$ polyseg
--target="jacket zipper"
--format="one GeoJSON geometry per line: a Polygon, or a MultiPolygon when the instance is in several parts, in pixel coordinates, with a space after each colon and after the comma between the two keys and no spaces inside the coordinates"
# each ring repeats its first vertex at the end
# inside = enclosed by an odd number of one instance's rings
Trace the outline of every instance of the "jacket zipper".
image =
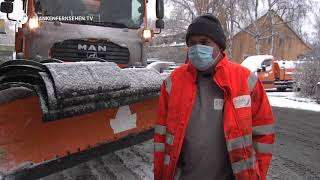
{"type": "Polygon", "coordinates": [[[176,160],[174,168],[173,173],[174,176],[172,177],[175,177],[177,168],[176,165],[177,167],[177,162],[178,162],[180,157],[182,145],[184,140],[185,134],[185,133],[189,120],[190,117],[192,112],[192,108],[194,105],[195,100],[197,92],[197,88],[195,88],[195,93],[194,91],[192,102],[190,106],[191,106],[190,109],[190,110],[187,116],[188,119],[185,121],[183,125],[186,128],[182,128],[183,132],[181,135],[182,137],[181,136],[182,140],[180,144],[179,142],[178,148],[180,152],[178,157],[176,157],[176,160]]]}
{"type": "MultiPolygon", "coordinates": [[[[235,112],[235,118],[236,116],[235,120],[239,131],[241,132],[240,127],[239,122],[238,124],[239,120],[238,114],[237,112],[234,104],[232,99],[231,98],[231,103],[233,108],[234,114],[235,112]]],[[[245,143],[243,139],[241,140],[244,150],[245,154],[247,158],[249,157],[248,154],[247,149],[245,147],[245,143]]],[[[250,178],[248,179],[252,179],[252,177],[250,173],[248,173],[250,178]]],[[[248,166],[248,168],[250,164],[245,160],[245,161],[248,166]]],[[[252,154],[252,158],[254,156],[253,152],[252,154]]],[[[243,137],[243,134],[241,133],[242,135],[243,137]]]]}

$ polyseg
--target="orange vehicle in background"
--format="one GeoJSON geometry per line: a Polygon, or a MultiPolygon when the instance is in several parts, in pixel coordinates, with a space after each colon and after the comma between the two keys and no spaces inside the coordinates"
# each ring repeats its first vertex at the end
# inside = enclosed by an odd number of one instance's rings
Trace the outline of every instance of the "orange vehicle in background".
{"type": "Polygon", "coordinates": [[[273,56],[269,55],[258,55],[254,56],[250,56],[244,60],[241,64],[242,66],[246,67],[257,75],[263,84],[264,88],[267,89],[275,88],[279,91],[284,91],[288,88],[294,88],[295,80],[296,78],[295,73],[296,75],[296,70],[295,61],[277,61],[273,56]]]}

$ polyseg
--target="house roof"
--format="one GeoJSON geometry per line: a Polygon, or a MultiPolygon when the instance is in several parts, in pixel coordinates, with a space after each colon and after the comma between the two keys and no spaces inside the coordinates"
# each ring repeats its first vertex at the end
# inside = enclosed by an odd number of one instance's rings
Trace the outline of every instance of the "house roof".
{"type": "MultiPolygon", "coordinates": [[[[309,48],[309,50],[313,49],[300,37],[292,27],[287,24],[289,23],[283,23],[283,25],[284,25],[297,37],[298,37],[299,40],[308,48],[309,48]]],[[[256,21],[260,21],[263,18],[268,15],[268,12],[266,12],[266,13],[257,19],[256,21]]],[[[239,36],[241,32],[245,32],[242,30],[240,30],[240,31],[236,33],[233,37],[239,36]]],[[[283,22],[285,21],[276,13],[276,16],[283,22]]],[[[250,24],[246,27],[243,29],[247,29],[253,25],[253,23],[250,24]]]]}

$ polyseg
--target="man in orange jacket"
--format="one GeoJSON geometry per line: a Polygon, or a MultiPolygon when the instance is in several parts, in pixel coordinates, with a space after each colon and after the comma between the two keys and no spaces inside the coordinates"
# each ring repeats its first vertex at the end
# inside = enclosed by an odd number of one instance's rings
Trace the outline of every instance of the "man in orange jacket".
{"type": "Polygon", "coordinates": [[[275,137],[274,132],[274,119],[268,99],[261,83],[257,77],[247,69],[229,61],[227,56],[223,52],[226,47],[226,39],[219,20],[212,15],[208,14],[197,17],[189,26],[186,37],[186,41],[188,48],[188,59],[186,64],[178,68],[164,81],[161,91],[158,116],[155,128],[154,142],[155,147],[154,158],[154,180],[171,180],[175,179],[184,180],[227,180],[231,179],[244,180],[265,180],[272,157],[272,149],[275,137]]]}

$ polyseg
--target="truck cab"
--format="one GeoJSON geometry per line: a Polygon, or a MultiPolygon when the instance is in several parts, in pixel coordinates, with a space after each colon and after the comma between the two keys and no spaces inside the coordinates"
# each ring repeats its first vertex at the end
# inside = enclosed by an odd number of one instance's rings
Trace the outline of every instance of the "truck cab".
{"type": "MultiPolygon", "coordinates": [[[[147,65],[145,54],[147,43],[152,36],[157,33],[152,30],[148,27],[147,10],[147,0],[66,0],[27,0],[21,0],[23,9],[16,10],[18,7],[12,7],[16,12],[22,11],[22,16],[26,16],[27,20],[19,20],[24,22],[20,22],[21,26],[17,30],[15,42],[15,48],[19,58],[35,60],[41,62],[52,58],[67,62],[94,60],[114,62],[125,67],[133,66],[137,64],[143,65],[147,65]]],[[[163,0],[157,0],[157,28],[163,28],[163,0]]],[[[2,12],[8,13],[8,19],[16,21],[9,4],[13,4],[11,0],[6,0],[2,4],[2,12]]]]}
{"type": "Polygon", "coordinates": [[[252,72],[256,74],[262,83],[265,89],[268,89],[275,88],[279,91],[284,91],[288,88],[293,88],[294,84],[295,77],[294,75],[296,70],[294,61],[277,61],[273,56],[269,55],[258,55],[254,56],[250,56],[245,59],[241,64],[243,66],[247,68],[252,72]]]}

